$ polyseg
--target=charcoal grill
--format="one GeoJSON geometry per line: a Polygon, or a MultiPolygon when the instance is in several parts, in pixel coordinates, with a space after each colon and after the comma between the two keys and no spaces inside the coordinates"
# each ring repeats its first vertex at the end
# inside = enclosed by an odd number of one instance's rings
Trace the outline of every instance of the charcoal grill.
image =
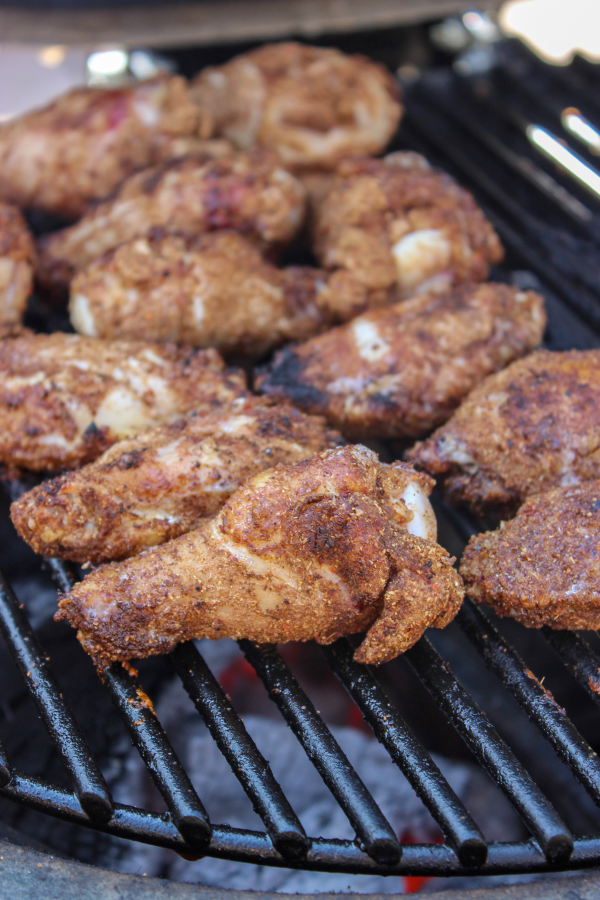
{"type": "MultiPolygon", "coordinates": [[[[352,661],[353,641],[346,638],[322,649],[328,663],[395,764],[402,771],[439,826],[444,843],[402,844],[278,649],[240,641],[245,656],[354,829],[356,840],[336,840],[307,835],[266,761],[193,642],[178,646],[169,660],[264,825],[263,833],[211,823],[201,801],[153,710],[136,671],[115,664],[102,675],[103,687],[111,696],[169,812],[162,814],[113,802],[100,768],[55,680],[45,655],[7,579],[0,575],[0,629],[71,780],[72,790],[15,769],[0,742],[0,797],[69,822],[112,835],[172,849],[193,858],[204,855],[271,866],[333,872],[413,876],[491,875],[574,870],[600,866],[600,830],[575,837],[522,762],[426,635],[404,657],[481,766],[489,774],[524,822],[530,836],[522,841],[488,842],[409,724],[381,687],[375,672],[352,661]]],[[[526,137],[531,121],[558,133],[560,108],[577,106],[590,120],[600,122],[600,71],[579,58],[568,69],[549,69],[518,43],[508,41],[493,47],[493,69],[462,76],[450,67],[435,69],[407,87],[407,113],[394,149],[417,149],[472,190],[498,231],[508,251],[507,267],[493,274],[502,278],[516,267],[538,277],[549,310],[549,347],[600,347],[600,201],[537,153],[526,137]]],[[[483,611],[467,601],[456,619],[459,627],[479,652],[479,658],[501,681],[495,690],[509,692],[596,805],[600,806],[600,759],[562,708],[483,611]]],[[[600,657],[581,634],[543,630],[543,638],[564,666],[564,678],[573,677],[596,706],[600,703],[600,657]]],[[[439,524],[455,549],[484,526],[435,498],[439,524]]],[[[68,590],[77,578],[75,569],[57,560],[44,561],[57,589],[68,590]]],[[[573,143],[572,148],[591,166],[595,158],[573,143]]],[[[24,487],[13,481],[8,490],[18,493],[24,487]]]]}

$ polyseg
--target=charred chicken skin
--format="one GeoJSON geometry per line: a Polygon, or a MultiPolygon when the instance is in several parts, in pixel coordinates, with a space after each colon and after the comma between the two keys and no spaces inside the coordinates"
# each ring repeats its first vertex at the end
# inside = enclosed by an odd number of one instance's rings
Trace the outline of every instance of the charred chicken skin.
{"type": "Polygon", "coordinates": [[[21,322],[32,287],[35,250],[33,239],[23,217],[17,208],[8,204],[0,203],[0,325],[15,325],[21,322]]]}
{"type": "Polygon", "coordinates": [[[151,235],[157,228],[186,235],[195,235],[224,228],[237,230],[262,247],[284,245],[294,237],[303,221],[306,193],[300,182],[282,168],[275,157],[267,151],[256,151],[215,158],[206,155],[188,156],[138,173],[125,180],[113,197],[92,208],[73,226],[45,236],[39,241],[39,265],[36,277],[45,290],[61,290],[67,286],[76,272],[107,251],[126,241],[151,235]]]}
{"type": "Polygon", "coordinates": [[[465,551],[460,569],[469,596],[492,607],[499,616],[511,616],[525,626],[538,628],[545,625],[555,629],[596,630],[600,627],[600,481],[596,480],[574,487],[563,487],[532,497],[521,507],[513,520],[503,523],[498,531],[472,536],[465,551]]]}
{"type": "Polygon", "coordinates": [[[342,442],[339,435],[326,428],[322,419],[308,416],[287,405],[273,406],[266,399],[246,397],[147,431],[116,444],[94,462],[76,471],[45,482],[22,496],[10,509],[17,532],[41,555],[94,563],[130,557],[198,527],[203,517],[213,516],[244,481],[261,471],[277,464],[290,465],[342,442]]]}
{"type": "Polygon", "coordinates": [[[540,351],[481,381],[447,423],[409,453],[411,461],[443,481],[447,497],[452,503],[469,505],[476,513],[510,517],[528,497],[559,487],[571,486],[600,477],[600,350],[559,352],[540,351]]]}
{"type": "Polygon", "coordinates": [[[80,88],[63,95],[45,107],[0,125],[0,198],[25,208],[36,208],[66,219],[82,216],[90,200],[106,198],[121,181],[135,171],[153,164],[176,151],[173,142],[198,130],[198,110],[188,96],[186,82],[180,76],[162,76],[118,89],[80,88]]]}
{"type": "Polygon", "coordinates": [[[235,232],[215,232],[198,237],[186,238],[175,234],[136,239],[119,246],[91,263],[74,278],[71,286],[70,309],[71,320],[78,333],[112,339],[172,340],[200,347],[214,347],[222,352],[258,357],[286,341],[307,339],[335,323],[321,300],[328,274],[321,270],[302,267],[277,268],[263,258],[258,250],[243,237],[235,232]]]}
{"type": "Polygon", "coordinates": [[[204,69],[190,85],[190,95],[200,110],[200,135],[207,137],[222,135],[240,149],[263,146],[276,150],[286,167],[333,168],[341,158],[349,155],[378,154],[384,150],[397,128],[402,111],[397,83],[384,67],[362,56],[349,56],[337,50],[290,43],[269,44],[236,57],[221,67],[204,69]]]}
{"type": "Polygon", "coordinates": [[[379,310],[374,310],[297,347],[285,347],[259,375],[257,383],[261,392],[289,401],[305,411],[322,415],[349,439],[418,438],[446,420],[479,380],[538,346],[546,324],[542,298],[533,292],[523,292],[505,285],[491,284],[465,285],[444,296],[424,294],[379,310]]]}
{"type": "Polygon", "coordinates": [[[342,162],[332,183],[319,200],[319,191],[313,191],[312,227],[315,251],[321,265],[335,273],[329,283],[331,292],[339,294],[345,304],[352,303],[353,314],[424,291],[443,292],[461,282],[486,280],[490,264],[501,261],[503,253],[498,237],[469,193],[455,183],[451,177],[432,168],[423,157],[411,152],[392,153],[383,159],[355,159],[342,162]]]}
{"type": "Polygon", "coordinates": [[[463,597],[463,585],[446,552],[435,541],[435,519],[427,498],[432,483],[402,463],[383,465],[372,452],[360,446],[328,451],[290,467],[278,466],[256,475],[238,490],[215,518],[206,520],[198,529],[132,559],[99,567],[61,599],[58,618],[68,619],[77,630],[79,639],[98,665],[168,652],[179,642],[192,638],[242,637],[261,642],[316,640],[327,644],[346,634],[369,630],[354,657],[364,663],[382,663],[412,646],[428,626],[443,627],[455,616],[463,597]]]}
{"type": "Polygon", "coordinates": [[[227,372],[216,350],[200,351],[173,345],[136,342],[110,342],[61,333],[43,335],[25,332],[0,340],[0,465],[46,472],[75,468],[96,458],[115,442],[157,424],[175,419],[186,413],[231,400],[245,391],[245,381],[241,373],[227,372]]]}

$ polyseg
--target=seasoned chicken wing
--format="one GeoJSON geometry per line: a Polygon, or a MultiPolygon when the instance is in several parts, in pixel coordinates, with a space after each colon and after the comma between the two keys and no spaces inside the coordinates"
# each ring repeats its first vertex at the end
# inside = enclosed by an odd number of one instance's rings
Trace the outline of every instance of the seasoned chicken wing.
{"type": "Polygon", "coordinates": [[[202,347],[212,346],[223,352],[259,357],[288,340],[306,340],[335,322],[321,302],[328,274],[321,270],[302,267],[279,269],[263,259],[259,251],[238,233],[222,231],[191,238],[168,234],[130,241],[96,259],[76,275],[71,285],[70,308],[71,321],[79,333],[98,337],[155,340],[172,340],[202,347]]]}
{"type": "Polygon", "coordinates": [[[21,322],[28,298],[32,289],[35,248],[33,240],[23,216],[17,208],[8,204],[0,203],[0,323],[7,325],[15,325],[21,322]]]}
{"type": "Polygon", "coordinates": [[[236,57],[221,67],[204,69],[190,85],[190,95],[199,107],[201,136],[222,135],[241,149],[257,146],[265,146],[276,150],[286,166],[332,168],[344,156],[362,154],[378,154],[384,150],[397,128],[402,111],[399,88],[389,72],[381,65],[361,56],[349,56],[337,50],[289,43],[267,44],[236,57]]]}
{"type": "Polygon", "coordinates": [[[532,497],[521,507],[513,520],[503,523],[498,531],[473,536],[465,550],[460,570],[465,582],[467,594],[475,600],[489,604],[499,616],[511,616],[525,626],[538,628],[544,625],[557,629],[596,630],[600,627],[600,481],[596,480],[574,487],[563,487],[532,497]]]}
{"type": "Polygon", "coordinates": [[[288,400],[305,411],[323,415],[349,439],[418,438],[446,420],[479,380],[540,344],[545,324],[544,302],[538,294],[492,283],[481,285],[465,285],[444,296],[428,293],[363,315],[304,344],[279,351],[271,366],[260,371],[257,382],[262,392],[288,400]]]}
{"type": "Polygon", "coordinates": [[[229,401],[245,391],[243,374],[225,370],[222,360],[214,350],[202,351],[165,344],[134,342],[109,342],[61,333],[44,335],[25,332],[0,340],[0,465],[40,471],[56,471],[62,468],[75,468],[97,457],[115,442],[157,424],[175,419],[183,414],[229,401]]]}
{"type": "Polygon", "coordinates": [[[346,303],[353,293],[353,314],[427,290],[443,292],[459,282],[485,280],[490,265],[502,259],[503,251],[496,233],[468,192],[459,186],[446,174],[433,169],[423,157],[411,152],[392,153],[382,160],[364,158],[342,161],[329,188],[316,185],[311,192],[315,252],[321,264],[335,273],[329,284],[333,294],[338,290],[346,303]]]}
{"type": "Polygon", "coordinates": [[[261,642],[316,640],[327,644],[345,634],[369,630],[354,658],[364,663],[382,663],[411,647],[428,626],[443,627],[455,616],[463,597],[462,583],[445,550],[435,543],[435,520],[427,497],[432,485],[403,463],[383,465],[372,452],[360,446],[328,451],[290,467],[278,466],[255,476],[238,490],[215,518],[206,520],[198,529],[132,559],[100,567],[61,599],[58,618],[68,619],[77,630],[81,643],[99,665],[167,652],[180,641],[195,638],[242,637],[261,642]]]}
{"type": "Polygon", "coordinates": [[[85,563],[127,558],[196,528],[203,517],[214,515],[241,484],[256,473],[280,463],[290,465],[343,442],[338,434],[326,428],[322,419],[305,415],[289,405],[273,406],[266,398],[245,397],[146,431],[130,439],[120,441],[90,465],[43,483],[20,497],[10,510],[18,534],[37,552],[85,563]]]}
{"type": "Polygon", "coordinates": [[[510,516],[526,498],[559,486],[566,487],[600,477],[600,350],[559,352],[539,351],[487,378],[475,388],[448,422],[423,443],[417,445],[407,456],[417,465],[443,481],[446,495],[451,502],[466,504],[480,514],[493,513],[506,518],[510,516]]]}
{"type": "Polygon", "coordinates": [[[151,165],[173,152],[166,148],[172,140],[195,133],[198,126],[198,110],[188,95],[186,81],[179,76],[162,75],[152,79],[116,89],[79,88],[61,96],[47,106],[0,125],[0,199],[28,208],[35,208],[66,218],[76,218],[83,214],[89,200],[106,198],[123,179],[138,169],[151,165]]]}
{"type": "Polygon", "coordinates": [[[112,198],[92,208],[73,226],[44,236],[39,243],[38,281],[44,289],[62,289],[69,283],[74,273],[108,250],[128,240],[149,235],[157,228],[186,235],[193,235],[224,228],[235,229],[262,247],[281,245],[292,240],[302,223],[305,203],[305,191],[302,184],[280,166],[275,156],[266,151],[253,152],[215,158],[206,155],[188,156],[136,174],[127,179],[112,198]]]}

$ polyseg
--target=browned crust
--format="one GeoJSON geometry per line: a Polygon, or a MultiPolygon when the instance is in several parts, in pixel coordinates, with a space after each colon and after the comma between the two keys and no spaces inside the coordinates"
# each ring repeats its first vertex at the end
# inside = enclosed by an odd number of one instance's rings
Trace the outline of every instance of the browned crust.
{"type": "Polygon", "coordinates": [[[23,216],[17,207],[0,202],[0,321],[5,324],[18,324],[22,319],[28,298],[32,289],[35,248],[34,241],[23,216]]]}

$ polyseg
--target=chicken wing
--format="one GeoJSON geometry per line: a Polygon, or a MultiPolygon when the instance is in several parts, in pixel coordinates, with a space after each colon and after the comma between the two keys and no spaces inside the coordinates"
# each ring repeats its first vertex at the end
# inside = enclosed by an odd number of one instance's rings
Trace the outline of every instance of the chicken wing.
{"type": "Polygon", "coordinates": [[[311,639],[328,644],[343,635],[370,629],[354,657],[361,662],[381,663],[411,647],[428,626],[443,627],[455,616],[463,597],[462,583],[445,550],[435,543],[435,519],[426,496],[433,485],[404,464],[382,465],[371,451],[359,446],[330,450],[290,467],[278,466],[255,476],[238,490],[215,518],[206,520],[200,528],[130,560],[99,567],[61,599],[58,618],[67,619],[77,628],[79,639],[98,665],[167,652],[179,642],[191,638],[244,637],[258,642],[303,641],[311,639]]]}
{"type": "Polygon", "coordinates": [[[231,400],[245,391],[244,375],[226,370],[215,350],[201,351],[171,345],[136,342],[109,342],[61,333],[44,335],[25,332],[0,340],[0,465],[40,471],[51,471],[77,467],[96,458],[115,442],[157,424],[175,419],[183,414],[231,400]]]}
{"type": "Polygon", "coordinates": [[[460,570],[465,582],[467,594],[475,600],[489,604],[499,616],[511,616],[525,626],[538,628],[544,625],[557,629],[574,629],[597,630],[600,626],[600,481],[595,480],[576,487],[563,487],[532,497],[522,506],[513,520],[503,523],[498,531],[473,536],[465,550],[460,570]]]}
{"type": "Polygon", "coordinates": [[[343,442],[338,434],[326,428],[322,419],[305,415],[288,405],[273,406],[267,399],[245,397],[214,409],[159,426],[116,444],[93,463],[42,484],[23,495],[11,508],[13,522],[20,535],[39,554],[93,563],[130,557],[196,528],[203,517],[214,515],[233,492],[248,478],[279,463],[292,464],[343,442]]]}
{"type": "Polygon", "coordinates": [[[83,214],[89,200],[106,198],[123,179],[136,170],[153,164],[163,157],[166,151],[165,142],[197,132],[199,111],[188,95],[185,79],[177,76],[162,75],[152,79],[116,89],[80,88],[63,95],[45,107],[0,125],[0,199],[28,208],[36,208],[64,218],[76,218],[83,214]]]}
{"type": "Polygon", "coordinates": [[[258,145],[275,149],[286,166],[332,168],[344,156],[360,154],[378,154],[384,150],[397,128],[402,113],[399,86],[383,66],[361,56],[349,56],[337,50],[290,43],[267,44],[236,57],[221,67],[204,69],[190,85],[190,96],[198,105],[200,113],[200,134],[206,137],[221,134],[242,150],[258,145]]]}
{"type": "Polygon", "coordinates": [[[15,325],[21,322],[32,287],[35,252],[34,242],[23,217],[17,208],[0,202],[0,323],[7,325],[15,325]]]}
{"type": "Polygon", "coordinates": [[[70,313],[73,326],[81,334],[112,339],[172,340],[200,347],[214,347],[223,352],[258,357],[286,341],[307,339],[334,323],[319,300],[327,281],[327,272],[298,266],[282,270],[265,261],[259,251],[236,232],[216,232],[191,239],[169,234],[130,241],[96,259],[76,275],[71,285],[70,313]]]}
{"type": "Polygon", "coordinates": [[[479,380],[539,345],[546,324],[542,298],[533,292],[523,292],[502,284],[464,285],[445,296],[423,294],[391,306],[365,314],[302,345],[279,350],[271,366],[260,370],[257,383],[262,392],[288,400],[307,412],[322,414],[349,439],[416,438],[445,421],[479,380]]]}
{"type": "Polygon", "coordinates": [[[453,503],[469,505],[476,513],[510,517],[527,497],[561,486],[566,487],[600,477],[600,350],[559,352],[539,351],[486,379],[474,389],[450,420],[427,440],[414,448],[408,456],[415,464],[443,480],[446,496],[453,503]]]}
{"type": "Polygon", "coordinates": [[[207,155],[189,156],[138,173],[125,180],[114,197],[92,208],[73,226],[44,236],[39,243],[38,281],[45,290],[61,290],[69,283],[74,273],[108,250],[128,240],[149,235],[157,228],[186,235],[192,235],[223,228],[235,229],[263,247],[284,244],[292,239],[302,224],[305,205],[305,191],[300,182],[280,167],[274,155],[266,151],[213,158],[207,155]]]}
{"type": "Polygon", "coordinates": [[[329,189],[311,191],[315,251],[321,265],[335,272],[330,283],[332,293],[339,291],[344,298],[354,295],[353,314],[427,290],[442,292],[460,282],[486,280],[490,264],[500,262],[503,252],[498,237],[469,193],[458,185],[447,175],[432,168],[424,158],[412,152],[392,153],[382,160],[370,159],[344,160],[329,189]]]}

